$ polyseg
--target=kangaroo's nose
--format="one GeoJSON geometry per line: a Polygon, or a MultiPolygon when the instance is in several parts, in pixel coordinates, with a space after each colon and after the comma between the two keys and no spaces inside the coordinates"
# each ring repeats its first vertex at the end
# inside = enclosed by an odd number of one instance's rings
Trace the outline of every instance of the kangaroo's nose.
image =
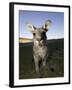
{"type": "Polygon", "coordinates": [[[43,40],[43,38],[37,38],[38,42],[39,41],[43,40]]]}
{"type": "Polygon", "coordinates": [[[43,40],[43,37],[40,39],[43,40]]]}
{"type": "Polygon", "coordinates": [[[40,38],[37,38],[38,41],[40,41],[40,38]]]}

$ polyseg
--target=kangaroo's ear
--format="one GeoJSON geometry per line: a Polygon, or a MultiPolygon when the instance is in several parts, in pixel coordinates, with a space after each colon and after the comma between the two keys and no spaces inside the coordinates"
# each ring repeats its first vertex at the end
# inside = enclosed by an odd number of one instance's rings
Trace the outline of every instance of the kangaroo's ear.
{"type": "Polygon", "coordinates": [[[35,30],[35,28],[32,24],[28,23],[27,22],[27,26],[26,24],[28,30],[32,32],[32,34],[35,30]]]}
{"type": "Polygon", "coordinates": [[[48,31],[50,28],[52,24],[52,21],[51,20],[47,20],[44,24],[43,28],[44,28],[45,31],[48,31]]]}

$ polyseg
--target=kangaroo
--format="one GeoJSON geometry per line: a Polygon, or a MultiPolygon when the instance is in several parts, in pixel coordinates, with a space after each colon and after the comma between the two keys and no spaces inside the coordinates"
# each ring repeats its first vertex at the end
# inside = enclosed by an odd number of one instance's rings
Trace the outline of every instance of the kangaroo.
{"type": "Polygon", "coordinates": [[[48,53],[47,42],[47,38],[46,33],[49,29],[51,25],[52,21],[51,20],[47,20],[47,22],[46,20],[43,26],[38,28],[33,25],[29,23],[27,25],[27,29],[30,30],[33,35],[33,56],[35,64],[35,69],[38,75],[39,74],[40,74],[39,66],[39,62],[41,59],[42,63],[42,66],[45,67],[46,65],[46,61],[48,57],[48,53]]]}

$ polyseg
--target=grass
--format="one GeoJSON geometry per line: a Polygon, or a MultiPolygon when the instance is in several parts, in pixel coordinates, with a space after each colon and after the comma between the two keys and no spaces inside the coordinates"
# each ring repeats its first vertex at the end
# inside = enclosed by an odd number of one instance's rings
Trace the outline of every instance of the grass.
{"type": "MultiPolygon", "coordinates": [[[[48,40],[48,44],[49,56],[47,60],[47,66],[44,68],[40,67],[40,71],[42,79],[43,78],[48,78],[59,77],[63,77],[64,75],[64,39],[59,39],[55,40],[48,40]]],[[[33,57],[32,48],[32,44],[21,44],[20,42],[19,47],[19,79],[28,79],[35,78],[39,78],[35,71],[35,69],[33,57]]]]}

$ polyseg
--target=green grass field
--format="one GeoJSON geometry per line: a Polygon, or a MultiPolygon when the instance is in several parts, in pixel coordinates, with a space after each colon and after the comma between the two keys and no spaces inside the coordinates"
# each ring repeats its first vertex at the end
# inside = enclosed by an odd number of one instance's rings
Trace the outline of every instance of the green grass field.
{"type": "MultiPolygon", "coordinates": [[[[42,78],[48,78],[59,77],[63,77],[64,75],[64,39],[58,39],[54,40],[48,40],[48,44],[49,56],[47,60],[47,66],[44,68],[43,69],[41,66],[40,71],[42,78]]],[[[38,76],[35,71],[35,69],[33,57],[32,48],[32,44],[31,43],[29,44],[21,44],[20,42],[19,47],[19,79],[25,79],[38,78],[38,76]]]]}

